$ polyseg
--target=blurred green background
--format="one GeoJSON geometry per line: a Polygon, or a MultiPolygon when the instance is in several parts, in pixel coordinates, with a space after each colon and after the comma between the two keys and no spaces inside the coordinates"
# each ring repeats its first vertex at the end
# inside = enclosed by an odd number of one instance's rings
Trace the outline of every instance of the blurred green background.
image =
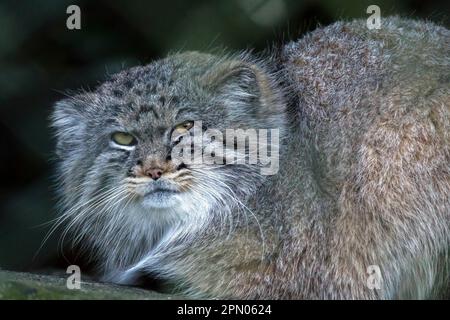
{"type": "Polygon", "coordinates": [[[159,1],[55,1],[1,1],[0,6],[0,137],[2,144],[0,162],[0,269],[27,270],[63,266],[68,263],[57,251],[57,233],[33,259],[49,227],[42,224],[56,217],[53,181],[53,144],[48,118],[53,104],[64,96],[66,89],[94,88],[106,75],[137,64],[145,64],[172,51],[196,49],[205,51],[217,48],[240,50],[251,48],[258,50],[295,39],[320,24],[325,25],[340,19],[367,17],[366,8],[373,3],[381,8],[381,17],[396,14],[403,16],[425,18],[449,26],[448,1],[403,0],[394,2],[377,0],[325,1],[299,0],[159,1]],[[66,25],[66,9],[71,3],[81,7],[81,30],[67,30],[66,25]]]}

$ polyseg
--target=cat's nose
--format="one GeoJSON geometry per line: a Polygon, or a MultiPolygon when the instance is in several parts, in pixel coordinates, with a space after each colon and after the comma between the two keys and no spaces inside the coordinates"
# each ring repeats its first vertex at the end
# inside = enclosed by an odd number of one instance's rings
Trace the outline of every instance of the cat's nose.
{"type": "Polygon", "coordinates": [[[160,168],[151,168],[146,170],[146,175],[153,179],[153,180],[157,180],[162,176],[163,172],[164,171],[160,168]]]}

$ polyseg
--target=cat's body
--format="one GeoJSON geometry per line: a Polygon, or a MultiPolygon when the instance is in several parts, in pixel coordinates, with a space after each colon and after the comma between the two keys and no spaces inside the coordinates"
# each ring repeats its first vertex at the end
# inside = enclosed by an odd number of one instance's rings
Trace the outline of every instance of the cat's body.
{"type": "Polygon", "coordinates": [[[96,259],[105,280],[132,284],[140,274],[145,273],[168,280],[194,296],[236,298],[414,298],[438,297],[448,285],[450,234],[450,110],[449,75],[450,32],[444,28],[420,22],[391,18],[384,20],[381,30],[368,30],[364,21],[336,24],[313,32],[297,42],[288,44],[279,56],[269,62],[257,61],[247,56],[217,58],[210,55],[191,53],[175,55],[150,65],[121,73],[92,93],[84,94],[58,104],[54,116],[61,166],[63,203],[68,219],[73,222],[75,241],[96,259]],[[166,135],[170,128],[187,119],[200,120],[213,128],[279,128],[281,133],[279,173],[261,176],[258,166],[244,165],[217,166],[213,165],[182,166],[166,156],[174,142],[166,135]],[[152,195],[150,206],[140,204],[144,186],[169,178],[181,184],[182,173],[191,182],[173,203],[152,195]],[[114,130],[132,132],[138,138],[135,145],[121,149],[107,140],[114,130]],[[134,197],[125,192],[125,179],[133,179],[134,197]],[[162,179],[154,180],[155,162],[162,169],[162,179]]]}

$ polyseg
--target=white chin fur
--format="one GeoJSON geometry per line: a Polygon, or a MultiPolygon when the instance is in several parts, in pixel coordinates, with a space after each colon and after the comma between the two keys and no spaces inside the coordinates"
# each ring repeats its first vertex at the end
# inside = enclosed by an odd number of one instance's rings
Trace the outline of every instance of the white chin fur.
{"type": "Polygon", "coordinates": [[[106,260],[104,264],[104,279],[110,281],[122,284],[133,284],[136,275],[142,270],[152,267],[157,271],[160,257],[169,254],[176,246],[178,239],[185,239],[196,234],[200,230],[204,229],[210,218],[210,210],[213,203],[211,198],[201,197],[191,192],[175,194],[149,194],[138,202],[128,205],[126,212],[126,217],[123,223],[128,224],[128,228],[114,224],[116,232],[110,232],[101,241],[102,250],[106,253],[106,260]],[[116,250],[111,250],[111,245],[113,241],[119,244],[116,250]],[[135,239],[147,239],[148,243],[143,246],[141,241],[135,239]],[[128,229],[133,232],[121,232],[128,229]],[[127,255],[133,252],[133,256],[127,255]]]}
{"type": "Polygon", "coordinates": [[[164,209],[173,208],[180,205],[180,200],[178,195],[172,193],[164,192],[154,192],[156,193],[149,194],[144,197],[142,201],[142,206],[145,208],[164,209]]]}

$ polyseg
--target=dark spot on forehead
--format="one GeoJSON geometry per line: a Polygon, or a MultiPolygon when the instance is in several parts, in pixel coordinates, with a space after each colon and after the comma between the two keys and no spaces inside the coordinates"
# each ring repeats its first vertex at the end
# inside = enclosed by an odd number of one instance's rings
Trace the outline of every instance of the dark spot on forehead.
{"type": "Polygon", "coordinates": [[[112,93],[116,98],[120,98],[123,97],[124,94],[123,91],[122,91],[118,89],[114,89],[112,92],[112,93]]]}
{"type": "Polygon", "coordinates": [[[113,125],[117,124],[117,120],[114,116],[114,118],[109,118],[105,120],[104,124],[107,126],[113,125]]]}
{"type": "Polygon", "coordinates": [[[167,129],[167,127],[163,126],[159,126],[156,128],[156,132],[161,135],[163,135],[167,129]]]}
{"type": "Polygon", "coordinates": [[[170,98],[170,102],[174,104],[178,104],[179,102],[179,98],[177,96],[173,96],[170,98]]]}
{"type": "Polygon", "coordinates": [[[160,96],[159,98],[159,102],[161,106],[164,106],[166,101],[166,98],[164,96],[160,96]]]}
{"type": "Polygon", "coordinates": [[[141,104],[137,110],[135,116],[135,120],[138,121],[140,120],[141,116],[146,115],[149,113],[153,113],[151,114],[157,119],[159,119],[159,116],[157,112],[156,111],[154,106],[149,104],[141,104]]]}
{"type": "Polygon", "coordinates": [[[148,104],[141,104],[138,111],[140,113],[146,113],[152,111],[153,108],[154,107],[148,104]]]}
{"type": "Polygon", "coordinates": [[[119,115],[123,109],[123,105],[117,104],[114,104],[107,106],[108,111],[111,115],[116,117],[119,116],[119,115]]]}
{"type": "Polygon", "coordinates": [[[123,84],[125,88],[129,90],[130,89],[133,87],[133,82],[130,80],[126,80],[123,84]]]}

